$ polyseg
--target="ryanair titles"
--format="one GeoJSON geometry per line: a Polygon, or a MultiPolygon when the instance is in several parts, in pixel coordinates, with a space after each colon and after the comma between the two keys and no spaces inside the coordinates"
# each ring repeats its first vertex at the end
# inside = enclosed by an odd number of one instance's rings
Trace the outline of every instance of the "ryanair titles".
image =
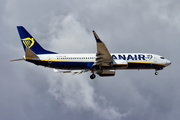
{"type": "Polygon", "coordinates": [[[151,55],[135,54],[131,54],[127,55],[129,54],[125,55],[121,54],[123,55],[112,55],[113,60],[114,59],[127,60],[144,60],[148,59],[151,60],[153,56],[151,55]]]}

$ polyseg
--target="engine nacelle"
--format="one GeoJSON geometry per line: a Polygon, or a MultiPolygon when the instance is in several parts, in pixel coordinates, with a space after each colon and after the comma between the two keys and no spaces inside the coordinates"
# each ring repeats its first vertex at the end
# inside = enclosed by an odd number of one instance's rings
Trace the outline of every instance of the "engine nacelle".
{"type": "Polygon", "coordinates": [[[97,73],[99,76],[114,76],[115,74],[115,70],[98,70],[97,73]]]}
{"type": "Polygon", "coordinates": [[[124,69],[128,67],[128,62],[125,60],[114,60],[113,62],[113,66],[116,66],[114,67],[124,69]]]}

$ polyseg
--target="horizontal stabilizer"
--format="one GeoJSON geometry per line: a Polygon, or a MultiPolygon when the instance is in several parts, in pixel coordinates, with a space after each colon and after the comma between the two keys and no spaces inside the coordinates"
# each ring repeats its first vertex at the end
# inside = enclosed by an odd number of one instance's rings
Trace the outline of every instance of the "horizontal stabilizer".
{"type": "Polygon", "coordinates": [[[19,59],[9,60],[11,61],[20,61],[25,59],[23,58],[19,59]]]}
{"type": "Polygon", "coordinates": [[[31,49],[27,48],[26,47],[25,57],[28,58],[38,58],[38,57],[31,49]]]}

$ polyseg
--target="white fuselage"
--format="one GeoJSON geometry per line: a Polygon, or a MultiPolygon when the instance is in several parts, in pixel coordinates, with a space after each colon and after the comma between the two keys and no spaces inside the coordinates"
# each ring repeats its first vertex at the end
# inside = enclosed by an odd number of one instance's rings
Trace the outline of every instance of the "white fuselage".
{"type": "MultiPolygon", "coordinates": [[[[27,61],[32,62],[38,65],[41,65],[59,69],[86,69],[91,68],[94,63],[96,60],[96,54],[45,54],[41,55],[38,55],[39,58],[37,59],[28,59],[26,58],[27,61]]],[[[155,54],[141,53],[112,53],[111,55],[113,58],[114,59],[114,63],[119,60],[127,61],[128,65],[127,69],[155,69],[159,70],[171,64],[170,61],[161,56],[155,54]]],[[[114,69],[123,69],[120,67],[114,67],[114,69]]]]}

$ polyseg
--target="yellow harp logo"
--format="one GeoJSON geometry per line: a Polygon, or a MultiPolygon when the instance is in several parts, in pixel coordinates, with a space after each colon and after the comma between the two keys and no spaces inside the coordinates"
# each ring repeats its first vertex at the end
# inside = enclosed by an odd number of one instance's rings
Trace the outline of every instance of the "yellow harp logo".
{"type": "Polygon", "coordinates": [[[34,44],[35,40],[34,42],[34,38],[28,38],[30,37],[23,39],[22,40],[23,44],[27,47],[25,48],[31,48],[34,44]]]}

